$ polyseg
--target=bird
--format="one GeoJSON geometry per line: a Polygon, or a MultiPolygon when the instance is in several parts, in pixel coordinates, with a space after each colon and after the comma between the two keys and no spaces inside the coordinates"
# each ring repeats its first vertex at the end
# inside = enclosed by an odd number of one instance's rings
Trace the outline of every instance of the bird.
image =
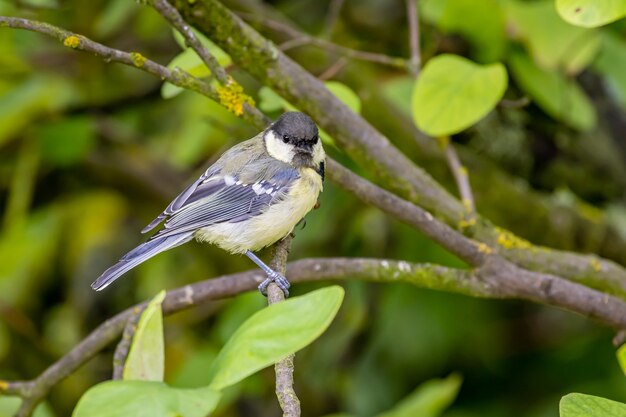
{"type": "Polygon", "coordinates": [[[186,188],[152,221],[141,232],[150,232],[162,223],[162,228],[143,243],[121,257],[117,263],[107,269],[90,286],[97,291],[104,289],[131,269],[162,252],[179,246],[193,239],[215,245],[233,254],[244,254],[263,270],[268,277],[257,287],[263,295],[267,295],[267,287],[273,281],[288,297],[290,284],[284,276],[267,266],[254,252],[269,246],[289,235],[293,229],[316,204],[323,187],[325,164],[325,154],[316,124],[309,116],[301,112],[291,111],[282,114],[277,120],[257,135],[230,148],[197,179],[186,188]]]}

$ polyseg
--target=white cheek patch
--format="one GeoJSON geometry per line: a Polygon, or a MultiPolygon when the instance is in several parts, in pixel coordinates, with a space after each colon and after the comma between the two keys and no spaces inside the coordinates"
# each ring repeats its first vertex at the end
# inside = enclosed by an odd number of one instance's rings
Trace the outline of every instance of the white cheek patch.
{"type": "Polygon", "coordinates": [[[325,154],[321,141],[321,139],[318,139],[318,141],[314,146],[313,150],[312,159],[314,165],[317,166],[325,159],[325,154]]]}
{"type": "Polygon", "coordinates": [[[265,141],[267,150],[270,156],[276,159],[286,163],[291,163],[294,156],[294,152],[293,147],[289,144],[284,143],[272,130],[268,130],[265,136],[265,141]]]}

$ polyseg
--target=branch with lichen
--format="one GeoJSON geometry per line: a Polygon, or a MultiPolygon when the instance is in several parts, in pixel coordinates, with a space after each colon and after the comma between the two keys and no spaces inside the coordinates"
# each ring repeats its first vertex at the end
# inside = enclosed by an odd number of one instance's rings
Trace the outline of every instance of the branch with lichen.
{"type": "MultiPolygon", "coordinates": [[[[621,296],[626,296],[626,270],[613,262],[591,255],[582,255],[535,246],[516,237],[509,232],[497,228],[483,218],[478,217],[473,227],[467,228],[463,204],[457,201],[423,171],[395,149],[384,137],[343,105],[317,80],[280,52],[269,42],[219,5],[213,12],[219,13],[218,18],[228,19],[233,34],[244,43],[242,49],[229,51],[234,59],[239,59],[241,64],[250,65],[257,58],[253,73],[287,97],[303,89],[302,93],[307,99],[291,97],[298,105],[310,114],[332,134],[356,160],[366,164],[371,160],[372,171],[382,176],[382,180],[410,201],[416,202],[445,220],[450,224],[489,245],[500,248],[503,256],[525,268],[558,275],[621,296]],[[285,63],[285,68],[277,67],[277,60],[285,63]]],[[[84,37],[48,24],[23,19],[0,16],[0,25],[31,30],[55,37],[70,47],[95,53],[104,59],[133,66],[160,77],[176,85],[193,90],[219,102],[231,109],[243,109],[242,117],[259,128],[265,127],[269,121],[258,109],[242,103],[237,92],[222,92],[221,98],[215,88],[181,70],[170,70],[136,53],[128,53],[109,48],[84,37]]],[[[200,8],[194,15],[206,17],[201,5],[212,0],[198,1],[195,6],[200,8]]],[[[205,23],[196,26],[210,34],[205,23]]]]}
{"type": "Polygon", "coordinates": [[[267,124],[267,118],[253,118],[259,114],[243,111],[244,107],[253,104],[250,97],[244,94],[239,85],[235,83],[230,83],[224,86],[217,88],[206,82],[178,68],[171,70],[147,58],[138,52],[127,52],[111,48],[83,36],[47,23],[13,17],[0,16],[0,27],[7,27],[27,30],[41,33],[58,39],[64,46],[69,48],[93,53],[100,57],[107,62],[116,62],[136,68],[151,74],[174,85],[197,92],[213,100],[221,103],[231,112],[256,125],[267,124]]]}
{"type": "MultiPolygon", "coordinates": [[[[298,108],[312,116],[335,140],[338,145],[357,162],[376,175],[377,181],[407,200],[420,205],[455,228],[488,245],[498,247],[502,232],[488,220],[477,214],[475,223],[467,228],[467,211],[462,203],[447,191],[429,175],[398,150],[389,140],[334,96],[321,82],[284,54],[274,45],[216,0],[197,0],[191,4],[183,0],[172,0],[173,4],[180,12],[184,19],[210,38],[227,52],[240,67],[274,90],[298,108]]],[[[501,252],[503,256],[520,266],[540,272],[559,275],[577,282],[615,294],[626,297],[626,291],[617,282],[626,282],[626,269],[610,261],[595,257],[548,249],[531,245],[529,249],[509,248],[503,247],[501,252]],[[535,262],[534,254],[539,254],[543,262],[535,262]],[[593,266],[600,262],[600,269],[593,266]]]]}
{"type": "MultiPolygon", "coordinates": [[[[383,283],[405,283],[424,288],[451,292],[477,297],[500,299],[510,298],[534,301],[566,309],[601,321],[616,328],[626,328],[626,302],[580,285],[551,275],[525,271],[497,257],[488,257],[482,266],[473,270],[458,269],[428,264],[417,264],[396,260],[347,258],[307,259],[287,264],[286,274],[292,283],[344,279],[360,280],[383,283]]],[[[53,387],[119,338],[128,320],[138,308],[143,308],[147,302],[129,308],[106,321],[93,331],[69,352],[31,381],[0,381],[0,394],[21,396],[24,400],[16,416],[21,417],[30,416],[36,405],[41,402],[53,387]]],[[[255,289],[265,277],[260,270],[246,272],[209,279],[169,291],[163,302],[163,314],[168,315],[255,289]]]]}
{"type": "MultiPolygon", "coordinates": [[[[572,269],[565,269],[558,263],[536,266],[538,248],[505,231],[498,230],[480,218],[472,228],[483,226],[495,234],[483,242],[470,239],[414,204],[417,199],[427,208],[439,196],[447,197],[440,186],[418,168],[402,155],[364,121],[356,116],[358,123],[348,128],[365,135],[361,144],[346,135],[346,125],[330,126],[328,130],[338,138],[343,138],[343,146],[356,158],[370,158],[383,178],[391,179],[390,162],[408,169],[409,180],[401,175],[393,178],[402,192],[410,197],[405,199],[368,182],[329,159],[329,177],[334,181],[366,202],[376,206],[421,231],[473,266],[474,270],[461,270],[388,261],[349,259],[312,260],[295,263],[300,269],[288,269],[287,274],[292,281],[343,278],[363,279],[384,282],[404,281],[430,288],[457,292],[480,297],[526,299],[567,309],[599,320],[618,329],[626,328],[626,302],[559,277],[577,277],[582,256],[569,253],[572,269]],[[535,265],[538,272],[523,269],[524,262],[535,265]],[[360,144],[368,145],[358,150],[360,144]],[[394,162],[394,155],[401,157],[394,162]]],[[[0,25],[29,29],[56,37],[67,47],[93,52],[108,59],[137,67],[182,87],[198,91],[228,107],[240,111],[244,118],[260,128],[266,127],[268,120],[260,111],[244,102],[239,106],[242,90],[220,91],[207,83],[179,70],[170,71],[138,54],[118,51],[50,25],[21,19],[0,17],[0,25]]],[[[67,355],[49,368],[35,380],[27,382],[0,382],[0,392],[22,396],[23,400],[18,416],[28,416],[50,388],[119,336],[131,315],[128,310],[104,323],[67,355]]],[[[243,30],[244,51],[229,51],[235,60],[245,64],[258,51],[271,52],[261,64],[277,73],[266,75],[278,84],[277,76],[284,76],[279,87],[285,91],[296,88],[309,93],[310,106],[328,104],[330,108],[312,109],[311,115],[322,114],[317,121],[328,123],[336,118],[354,117],[338,106],[339,114],[333,116],[334,96],[329,100],[323,87],[317,89],[309,74],[280,54],[271,43],[248,32],[243,23],[231,20],[224,30],[236,37],[243,30]],[[280,60],[287,70],[284,74],[273,66],[280,60]]],[[[184,287],[169,294],[164,303],[164,312],[170,313],[194,306],[213,299],[233,295],[255,287],[260,279],[258,271],[236,275],[236,280],[219,279],[184,287]]],[[[292,365],[287,361],[277,364],[277,394],[286,414],[293,391],[292,365]]],[[[626,293],[626,281],[617,279],[619,274],[604,276],[611,264],[593,257],[590,266],[616,294],[626,293]]],[[[286,260],[287,246],[273,258],[279,270],[286,260]]],[[[440,215],[459,203],[450,196],[451,200],[444,199],[440,215]]],[[[197,18],[203,17],[204,9],[196,9],[197,18]]],[[[579,280],[587,285],[592,280],[588,277],[579,280]]],[[[206,12],[224,13],[218,2],[219,9],[206,12]]],[[[272,294],[280,290],[270,285],[272,294]]],[[[229,83],[222,88],[232,88],[235,84],[229,83]]],[[[544,249],[543,255],[552,253],[544,249]]]]}

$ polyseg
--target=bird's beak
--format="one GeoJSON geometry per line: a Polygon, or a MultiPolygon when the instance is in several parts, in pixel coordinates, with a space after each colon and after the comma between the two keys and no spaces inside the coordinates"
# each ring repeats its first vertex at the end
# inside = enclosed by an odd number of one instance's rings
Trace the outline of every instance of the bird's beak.
{"type": "Polygon", "coordinates": [[[311,146],[304,146],[298,148],[298,152],[304,154],[308,155],[312,155],[313,151],[313,147],[311,146]]]}

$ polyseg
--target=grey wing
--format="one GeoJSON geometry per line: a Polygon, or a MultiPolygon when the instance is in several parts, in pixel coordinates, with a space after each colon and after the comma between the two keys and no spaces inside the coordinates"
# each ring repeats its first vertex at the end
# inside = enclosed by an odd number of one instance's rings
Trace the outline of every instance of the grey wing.
{"type": "Polygon", "coordinates": [[[298,171],[288,166],[276,171],[272,176],[254,183],[245,183],[234,176],[217,176],[208,178],[198,184],[192,192],[187,192],[184,203],[175,207],[171,214],[166,214],[167,210],[162,214],[167,216],[164,226],[153,238],[176,235],[181,233],[190,232],[209,225],[224,222],[242,222],[265,211],[270,205],[279,201],[286,195],[293,181],[299,177],[298,171]]]}
{"type": "Polygon", "coordinates": [[[196,181],[191,184],[172,201],[164,211],[145,227],[142,229],[141,233],[146,233],[158,226],[161,222],[184,206],[192,195],[199,193],[210,194],[212,186],[218,186],[217,182],[213,182],[207,181],[217,174],[219,170],[212,166],[207,169],[196,181]]]}

